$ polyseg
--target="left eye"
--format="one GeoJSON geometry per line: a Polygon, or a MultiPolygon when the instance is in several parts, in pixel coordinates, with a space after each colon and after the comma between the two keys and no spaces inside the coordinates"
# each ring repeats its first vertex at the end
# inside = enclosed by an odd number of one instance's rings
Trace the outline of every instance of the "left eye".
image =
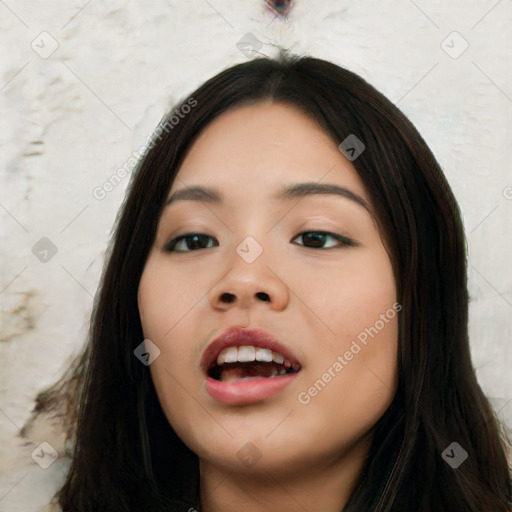
{"type": "Polygon", "coordinates": [[[171,240],[165,245],[164,249],[170,252],[174,251],[179,252],[188,252],[200,249],[209,248],[213,246],[208,243],[208,239],[216,240],[215,238],[205,234],[195,233],[188,234],[181,235],[171,240]],[[190,250],[183,250],[183,247],[186,247],[190,250]]]}
{"type": "Polygon", "coordinates": [[[294,240],[302,237],[303,243],[297,245],[303,245],[308,248],[325,249],[329,249],[334,247],[353,246],[354,242],[347,238],[337,234],[320,231],[309,231],[299,234],[294,240]],[[325,243],[329,238],[336,241],[333,243],[331,242],[328,246],[324,247],[325,243]]]}
{"type": "MultiPolygon", "coordinates": [[[[340,235],[332,233],[320,231],[309,231],[298,234],[292,241],[302,238],[302,243],[296,243],[296,245],[302,245],[305,247],[315,249],[330,249],[334,247],[338,247],[351,246],[355,245],[353,241],[340,235]],[[329,239],[333,240],[327,246],[324,246],[329,239]]],[[[209,235],[198,233],[191,233],[176,237],[168,242],[163,248],[169,252],[190,252],[202,249],[210,248],[219,244],[216,238],[209,235]],[[209,241],[215,241],[212,243],[209,241]]]]}

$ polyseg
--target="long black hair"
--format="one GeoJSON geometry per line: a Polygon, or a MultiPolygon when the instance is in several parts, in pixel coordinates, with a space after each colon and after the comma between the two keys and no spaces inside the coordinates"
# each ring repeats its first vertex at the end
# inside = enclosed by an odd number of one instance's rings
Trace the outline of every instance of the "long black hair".
{"type": "Polygon", "coordinates": [[[147,368],[132,353],[143,339],[137,301],[138,284],[152,244],[163,205],[185,155],[202,129],[226,110],[263,101],[278,102],[296,106],[319,123],[338,145],[352,133],[365,144],[365,151],[352,162],[369,195],[394,270],[398,301],[403,307],[398,319],[398,389],[390,407],[374,427],[372,444],[363,471],[343,511],[416,512],[477,512],[510,510],[511,482],[507,457],[508,441],[476,379],[468,342],[468,303],[465,237],[458,204],[437,161],[415,128],[399,109],[358,75],[325,60],[282,53],[276,58],[260,58],[228,68],[203,84],[165,117],[137,167],[116,222],[92,316],[87,351],[79,363],[83,376],[77,389],[76,422],[71,467],[58,497],[63,512],[187,510],[187,506],[199,508],[199,460],[174,433],[161,409],[147,368]],[[468,457],[457,469],[447,462],[463,449],[468,457]]]}

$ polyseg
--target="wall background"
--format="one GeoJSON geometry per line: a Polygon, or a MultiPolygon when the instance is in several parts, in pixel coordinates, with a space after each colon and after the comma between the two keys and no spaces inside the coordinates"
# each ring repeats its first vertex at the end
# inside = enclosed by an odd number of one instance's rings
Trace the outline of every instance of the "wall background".
{"type": "Polygon", "coordinates": [[[0,72],[1,138],[0,208],[2,265],[0,269],[1,333],[0,419],[1,443],[0,511],[41,511],[59,485],[68,463],[60,457],[46,470],[35,463],[30,454],[41,441],[50,441],[61,452],[60,439],[40,425],[26,440],[16,436],[29,417],[36,393],[55,382],[82,346],[111,227],[123,197],[128,177],[100,200],[92,192],[129,161],[131,154],[143,145],[166,110],[201,83],[227,66],[250,59],[236,44],[244,37],[262,54],[275,55],[276,45],[333,61],[362,75],[402,109],[418,128],[440,162],[460,204],[468,237],[471,347],[480,383],[507,424],[512,427],[512,347],[510,340],[512,309],[512,148],[512,38],[508,30],[512,24],[512,3],[500,0],[443,1],[409,0],[353,2],[334,0],[297,0],[287,21],[273,18],[260,1],[196,0],[107,1],[83,0],[39,2],[0,0],[1,68],[0,72]]]}

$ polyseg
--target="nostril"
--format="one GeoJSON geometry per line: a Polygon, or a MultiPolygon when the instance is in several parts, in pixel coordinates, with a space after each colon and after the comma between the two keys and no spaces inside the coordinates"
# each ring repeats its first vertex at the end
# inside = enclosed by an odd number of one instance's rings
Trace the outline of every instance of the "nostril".
{"type": "MultiPolygon", "coordinates": [[[[228,292],[222,294],[220,298],[222,302],[229,303],[233,303],[236,299],[235,295],[228,292]]],[[[265,302],[270,302],[270,298],[268,294],[264,292],[258,292],[256,295],[259,299],[265,302]]]]}
{"type": "Polygon", "coordinates": [[[233,294],[229,293],[223,293],[221,297],[221,301],[225,302],[230,303],[234,302],[235,298],[235,297],[233,294]]]}

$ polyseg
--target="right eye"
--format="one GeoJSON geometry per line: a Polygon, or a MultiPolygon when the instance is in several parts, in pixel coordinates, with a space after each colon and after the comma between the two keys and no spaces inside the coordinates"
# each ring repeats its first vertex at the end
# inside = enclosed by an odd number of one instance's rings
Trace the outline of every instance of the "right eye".
{"type": "Polygon", "coordinates": [[[209,235],[198,233],[189,233],[175,237],[165,244],[164,250],[168,252],[188,252],[213,247],[213,245],[208,244],[208,240],[215,240],[218,246],[218,241],[213,237],[209,235]]]}

